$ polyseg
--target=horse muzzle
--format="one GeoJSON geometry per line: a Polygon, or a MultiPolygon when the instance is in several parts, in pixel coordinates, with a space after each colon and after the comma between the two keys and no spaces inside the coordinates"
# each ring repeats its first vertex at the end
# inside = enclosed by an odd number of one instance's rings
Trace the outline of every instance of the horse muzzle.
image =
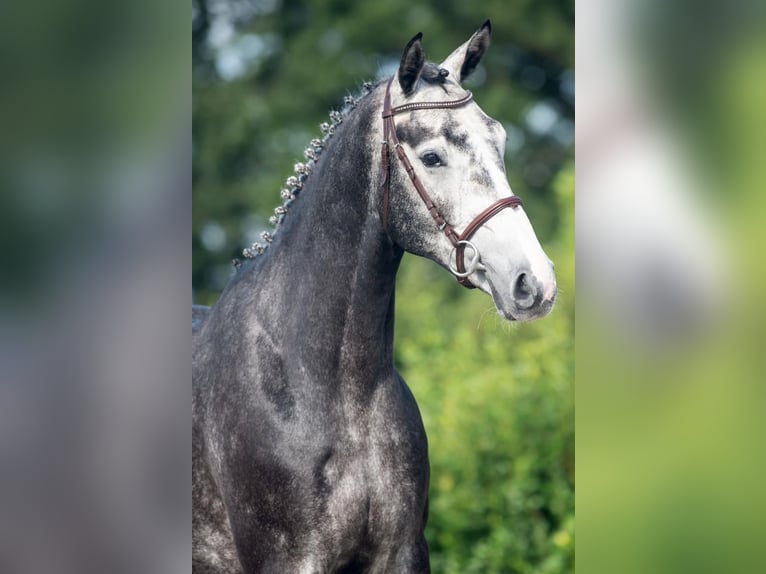
{"type": "Polygon", "coordinates": [[[527,321],[544,317],[552,310],[557,294],[557,286],[552,270],[548,277],[542,279],[534,274],[530,269],[522,268],[515,275],[510,286],[510,310],[501,309],[501,313],[509,319],[519,321],[527,321]]]}

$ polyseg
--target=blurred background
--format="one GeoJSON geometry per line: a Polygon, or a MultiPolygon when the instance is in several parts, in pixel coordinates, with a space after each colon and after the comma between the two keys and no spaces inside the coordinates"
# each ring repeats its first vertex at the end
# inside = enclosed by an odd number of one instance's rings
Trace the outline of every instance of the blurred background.
{"type": "Polygon", "coordinates": [[[576,341],[578,501],[578,566],[582,572],[602,574],[755,572],[763,570],[764,458],[764,312],[764,195],[766,138],[766,32],[763,2],[581,0],[577,2],[577,316],[576,341]]]}
{"type": "Polygon", "coordinates": [[[213,304],[232,273],[231,259],[257,239],[279,199],[279,189],[330,110],[341,107],[345,95],[358,93],[363,82],[394,74],[406,42],[421,31],[427,58],[440,63],[488,18],[492,21],[492,45],[467,85],[484,111],[504,124],[508,135],[505,160],[511,187],[525,201],[525,208],[546,252],[555,262],[560,291],[556,307],[550,317],[532,324],[508,325],[498,317],[488,296],[458,286],[449,274],[430,262],[406,255],[398,277],[395,361],[417,398],[429,437],[432,475],[428,536],[434,572],[457,573],[523,572],[572,573],[574,557],[574,408],[573,404],[574,256],[574,8],[572,2],[553,0],[529,2],[408,2],[193,0],[193,290],[195,303],[213,304]]]}
{"type": "Polygon", "coordinates": [[[191,472],[189,322],[191,255],[189,250],[191,134],[191,71],[185,3],[157,3],[150,0],[66,0],[40,4],[4,3],[0,20],[0,375],[0,573],[177,572],[190,570],[191,472]]]}

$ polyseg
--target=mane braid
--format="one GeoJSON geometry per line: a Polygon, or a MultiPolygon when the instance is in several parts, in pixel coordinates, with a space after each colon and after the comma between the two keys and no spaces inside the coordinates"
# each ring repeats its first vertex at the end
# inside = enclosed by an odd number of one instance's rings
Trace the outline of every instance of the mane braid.
{"type": "MultiPolygon", "coordinates": [[[[312,139],[304,152],[305,162],[299,162],[294,165],[294,175],[289,176],[280,192],[282,203],[275,208],[273,214],[269,218],[269,222],[274,228],[270,231],[263,231],[260,235],[264,243],[255,242],[249,247],[243,249],[242,254],[246,259],[254,259],[265,252],[273,240],[288,212],[289,208],[299,195],[304,184],[313,170],[329,140],[335,133],[336,128],[351,111],[357,106],[358,102],[372,91],[376,85],[371,82],[363,82],[361,94],[357,96],[347,95],[344,99],[344,108],[340,111],[334,110],[329,113],[330,122],[322,122],[319,127],[323,135],[322,139],[316,138],[312,139]]],[[[241,263],[240,259],[233,259],[232,263],[236,270],[240,268],[241,263]]]]}

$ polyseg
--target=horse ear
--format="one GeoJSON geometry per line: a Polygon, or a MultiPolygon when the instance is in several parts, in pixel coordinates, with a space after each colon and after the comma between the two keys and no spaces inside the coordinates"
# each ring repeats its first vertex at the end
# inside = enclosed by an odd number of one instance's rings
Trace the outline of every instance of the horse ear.
{"type": "Polygon", "coordinates": [[[460,83],[474,71],[490,44],[491,28],[491,24],[488,19],[472,36],[469,40],[455,50],[440,66],[448,70],[453,77],[460,83]]]}
{"type": "Polygon", "coordinates": [[[425,60],[424,52],[421,43],[422,33],[419,33],[410,40],[405,49],[402,56],[398,73],[398,77],[399,83],[405,95],[409,95],[412,91],[422,71],[425,60]]]}

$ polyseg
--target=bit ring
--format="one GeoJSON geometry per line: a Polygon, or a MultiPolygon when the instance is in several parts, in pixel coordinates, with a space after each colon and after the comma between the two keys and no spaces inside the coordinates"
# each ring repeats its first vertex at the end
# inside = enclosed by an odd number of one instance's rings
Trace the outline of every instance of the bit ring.
{"type": "Polygon", "coordinates": [[[456,246],[453,247],[448,260],[448,266],[450,270],[456,277],[463,278],[473,273],[477,268],[481,258],[477,247],[471,242],[467,240],[459,240],[456,246]],[[458,244],[459,245],[464,245],[471,248],[473,251],[473,256],[466,266],[466,271],[461,273],[452,264],[453,254],[456,254],[458,244]]]}

